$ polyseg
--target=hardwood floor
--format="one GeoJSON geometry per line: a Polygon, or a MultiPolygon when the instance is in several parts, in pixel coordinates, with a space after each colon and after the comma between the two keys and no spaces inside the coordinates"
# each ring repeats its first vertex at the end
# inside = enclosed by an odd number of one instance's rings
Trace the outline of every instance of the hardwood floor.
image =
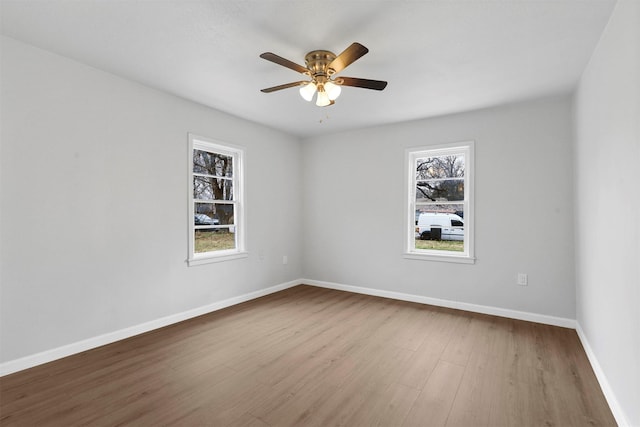
{"type": "Polygon", "coordinates": [[[165,328],[4,377],[0,379],[0,424],[4,426],[140,425],[223,426],[557,426],[616,425],[577,336],[573,330],[539,324],[307,286],[300,286],[165,328]]]}

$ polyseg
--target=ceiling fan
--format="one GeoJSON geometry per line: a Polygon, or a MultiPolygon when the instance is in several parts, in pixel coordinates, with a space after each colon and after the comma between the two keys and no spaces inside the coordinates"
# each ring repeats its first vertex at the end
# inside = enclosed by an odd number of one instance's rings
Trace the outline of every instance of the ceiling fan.
{"type": "Polygon", "coordinates": [[[359,43],[355,42],[338,55],[326,50],[315,50],[308,53],[305,57],[306,67],[300,65],[270,52],[262,53],[260,57],[298,72],[311,78],[311,80],[294,82],[263,89],[260,92],[268,93],[284,89],[301,86],[300,93],[305,100],[311,101],[317,91],[316,106],[323,106],[333,105],[341,92],[341,86],[351,86],[381,91],[387,86],[387,82],[383,81],[349,77],[335,77],[335,75],[367,53],[368,49],[359,43]]]}

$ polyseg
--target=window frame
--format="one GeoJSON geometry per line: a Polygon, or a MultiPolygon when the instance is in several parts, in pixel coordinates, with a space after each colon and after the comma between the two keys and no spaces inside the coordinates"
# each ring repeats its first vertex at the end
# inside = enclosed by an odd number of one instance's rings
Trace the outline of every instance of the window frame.
{"type": "Polygon", "coordinates": [[[474,237],[474,181],[475,169],[474,140],[453,143],[406,148],[405,153],[405,210],[404,233],[404,248],[403,257],[407,259],[475,264],[474,237]],[[464,213],[464,248],[463,252],[423,249],[415,249],[416,207],[416,162],[418,158],[443,156],[463,153],[465,159],[464,194],[464,202],[455,204],[462,204],[464,213]]]}
{"type": "Polygon", "coordinates": [[[244,148],[227,143],[189,133],[188,138],[188,251],[187,265],[191,266],[243,258],[248,256],[246,249],[244,173],[245,153],[244,148]],[[196,228],[194,221],[196,199],[194,199],[194,173],[193,156],[194,150],[206,151],[231,157],[233,164],[232,186],[233,190],[234,220],[235,248],[199,253],[195,253],[195,232],[196,228]]]}

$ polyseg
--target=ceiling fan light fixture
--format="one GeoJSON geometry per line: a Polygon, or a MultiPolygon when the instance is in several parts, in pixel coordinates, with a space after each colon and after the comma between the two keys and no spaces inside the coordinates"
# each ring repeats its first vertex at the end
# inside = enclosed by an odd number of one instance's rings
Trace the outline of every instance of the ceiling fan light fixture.
{"type": "Polygon", "coordinates": [[[333,101],[338,98],[341,92],[341,87],[333,82],[329,81],[324,84],[324,89],[326,92],[330,100],[333,101]]]}
{"type": "Polygon", "coordinates": [[[316,101],[316,105],[322,107],[327,106],[331,104],[331,101],[328,95],[324,90],[325,89],[322,89],[318,90],[318,93],[316,101]]]}
{"type": "Polygon", "coordinates": [[[302,98],[309,102],[312,100],[315,93],[317,89],[315,84],[313,83],[315,82],[309,82],[309,83],[301,87],[299,91],[302,98]]]}

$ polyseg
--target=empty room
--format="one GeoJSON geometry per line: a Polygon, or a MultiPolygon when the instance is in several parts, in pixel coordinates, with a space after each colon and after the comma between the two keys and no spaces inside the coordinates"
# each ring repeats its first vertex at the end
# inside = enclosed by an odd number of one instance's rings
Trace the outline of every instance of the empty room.
{"type": "Polygon", "coordinates": [[[514,426],[640,426],[640,0],[386,0],[313,2],[306,0],[0,0],[0,425],[5,426],[514,426]]]}

